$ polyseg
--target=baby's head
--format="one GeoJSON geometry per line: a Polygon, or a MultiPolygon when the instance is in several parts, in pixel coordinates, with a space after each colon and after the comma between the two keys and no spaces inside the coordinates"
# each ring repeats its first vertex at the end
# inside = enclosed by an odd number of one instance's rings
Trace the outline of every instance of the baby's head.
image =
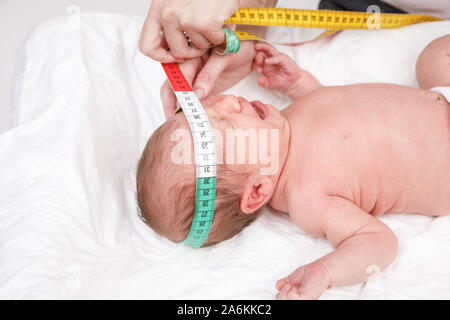
{"type": "MultiPolygon", "coordinates": [[[[275,107],[257,102],[250,103],[244,99],[231,96],[217,96],[202,102],[214,130],[217,158],[217,174],[214,218],[209,235],[203,246],[207,246],[230,238],[239,232],[256,218],[260,208],[268,202],[273,194],[287,154],[289,139],[289,126],[287,121],[275,107]]],[[[154,132],[148,141],[139,163],[137,173],[137,195],[142,219],[158,233],[176,242],[182,242],[189,232],[194,215],[195,205],[196,176],[191,133],[185,117],[183,113],[177,113],[154,132]]]]}

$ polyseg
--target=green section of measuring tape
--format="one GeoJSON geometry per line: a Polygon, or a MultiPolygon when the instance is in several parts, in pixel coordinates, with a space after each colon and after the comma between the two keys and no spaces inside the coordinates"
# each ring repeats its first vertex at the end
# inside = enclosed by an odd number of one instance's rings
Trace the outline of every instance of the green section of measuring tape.
{"type": "Polygon", "coordinates": [[[199,248],[207,238],[213,221],[214,214],[216,183],[216,177],[210,177],[206,178],[196,178],[196,204],[193,221],[188,235],[184,241],[185,244],[194,248],[199,248]]]}
{"type": "MultiPolygon", "coordinates": [[[[223,27],[222,30],[224,31],[225,37],[225,43],[216,48],[215,52],[221,55],[233,54],[238,52],[240,48],[240,39],[241,37],[237,31],[236,33],[231,30],[227,28],[223,27]],[[221,47],[225,46],[225,47],[226,48],[221,51],[217,50],[217,48],[221,47]]],[[[185,36],[187,40],[189,46],[193,48],[196,48],[195,44],[192,41],[186,33],[185,32],[185,36]]],[[[253,40],[255,36],[251,35],[253,40]]],[[[213,48],[213,45],[209,46],[213,48]]],[[[243,39],[246,40],[248,39],[243,39]]]]}
{"type": "Polygon", "coordinates": [[[238,52],[240,48],[240,40],[236,34],[231,30],[227,28],[222,28],[225,34],[226,38],[226,47],[224,51],[223,52],[215,51],[219,54],[222,55],[233,54],[238,52]]]}
{"type": "Polygon", "coordinates": [[[215,204],[217,164],[216,161],[216,150],[214,134],[207,114],[198,98],[187,82],[177,64],[162,64],[166,73],[189,126],[192,136],[194,144],[194,153],[196,176],[195,209],[191,227],[187,236],[183,243],[194,248],[201,247],[204,242],[207,238],[213,221],[215,204]]]}

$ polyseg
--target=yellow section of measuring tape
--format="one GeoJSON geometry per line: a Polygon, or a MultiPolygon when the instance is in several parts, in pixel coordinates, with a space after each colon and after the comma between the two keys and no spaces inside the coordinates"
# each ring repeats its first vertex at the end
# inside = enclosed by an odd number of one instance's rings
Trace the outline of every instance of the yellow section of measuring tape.
{"type": "MultiPolygon", "coordinates": [[[[328,29],[321,34],[317,38],[332,34],[340,30],[349,29],[390,29],[419,23],[444,20],[443,19],[427,15],[413,14],[372,13],[344,11],[324,10],[292,9],[282,8],[241,8],[232,15],[225,23],[228,24],[240,24],[245,25],[268,26],[298,27],[328,29]],[[368,27],[372,24],[372,28],[368,27]]],[[[253,34],[239,30],[234,30],[240,41],[251,40],[265,40],[253,34]]]]}
{"type": "Polygon", "coordinates": [[[263,40],[263,39],[259,37],[248,32],[243,31],[239,30],[236,30],[234,31],[236,35],[239,39],[240,41],[249,40],[263,40]]]}
{"type": "Polygon", "coordinates": [[[418,23],[443,20],[436,17],[426,15],[414,14],[373,13],[345,11],[323,10],[291,9],[281,8],[241,8],[232,15],[225,23],[230,24],[269,26],[297,27],[316,28],[332,30],[355,29],[370,29],[367,23],[377,23],[374,21],[368,20],[379,16],[379,29],[391,29],[418,23]]]}

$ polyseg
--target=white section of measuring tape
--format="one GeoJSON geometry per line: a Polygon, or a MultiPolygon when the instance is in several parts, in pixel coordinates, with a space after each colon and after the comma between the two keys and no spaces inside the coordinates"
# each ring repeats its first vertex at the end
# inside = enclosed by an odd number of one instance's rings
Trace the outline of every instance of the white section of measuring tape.
{"type": "Polygon", "coordinates": [[[204,109],[195,93],[192,91],[175,91],[176,97],[182,108],[190,128],[194,143],[194,152],[196,167],[196,178],[215,177],[216,175],[216,152],[215,147],[214,134],[205,110],[204,109]]]}

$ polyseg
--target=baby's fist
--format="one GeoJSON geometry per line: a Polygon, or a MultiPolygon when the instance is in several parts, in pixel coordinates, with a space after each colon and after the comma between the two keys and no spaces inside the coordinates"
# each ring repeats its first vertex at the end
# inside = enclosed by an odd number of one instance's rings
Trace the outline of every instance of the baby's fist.
{"type": "Polygon", "coordinates": [[[330,281],[328,273],[324,265],[319,262],[314,262],[297,269],[288,276],[276,282],[276,287],[280,292],[276,295],[276,299],[281,300],[305,300],[318,299],[321,295],[330,285],[330,281]]]}
{"type": "Polygon", "coordinates": [[[269,44],[264,42],[256,42],[254,47],[256,52],[253,63],[253,70],[259,74],[258,81],[259,85],[272,90],[278,90],[285,93],[301,78],[302,71],[292,59],[287,55],[279,52],[276,48],[269,44]]]}

